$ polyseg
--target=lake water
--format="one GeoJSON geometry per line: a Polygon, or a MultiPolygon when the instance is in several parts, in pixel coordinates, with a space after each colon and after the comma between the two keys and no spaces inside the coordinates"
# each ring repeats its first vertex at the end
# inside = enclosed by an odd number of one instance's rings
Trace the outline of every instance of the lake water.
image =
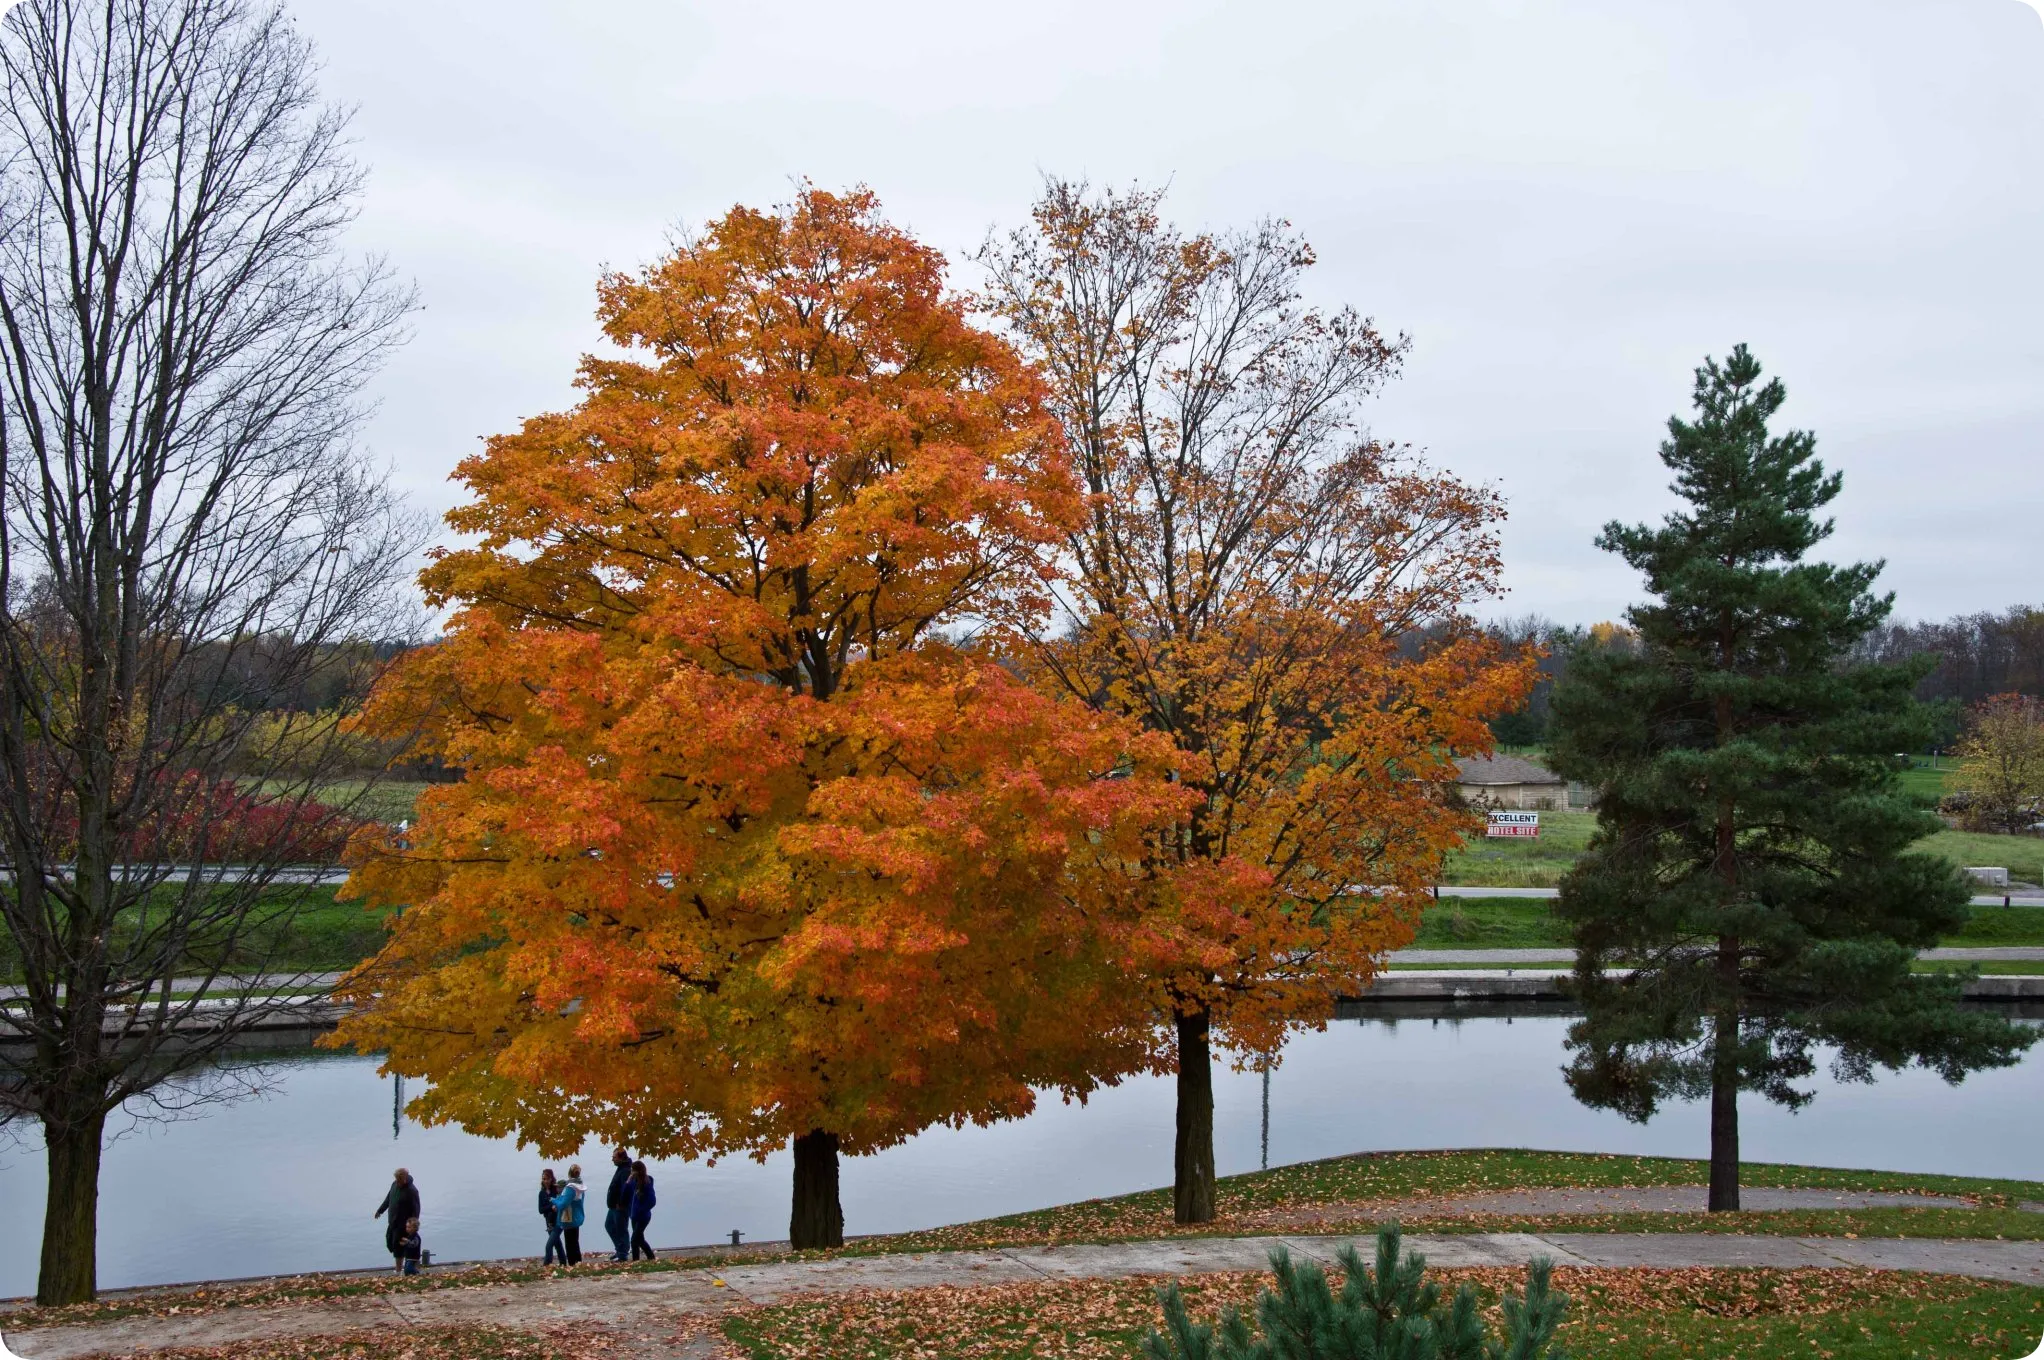
{"type": "MultiPolygon", "coordinates": [[[[105,1287],[383,1264],[381,1223],[370,1219],[396,1165],[408,1166],[422,1187],[424,1242],[440,1260],[538,1254],[544,1236],[533,1204],[540,1158],[505,1143],[393,1120],[393,1085],[370,1058],[289,1055],[276,1062],[276,1094],[176,1124],[135,1126],[107,1149],[100,1201],[100,1282],[105,1287]]],[[[1294,1039],[1269,1083],[1268,1160],[1273,1165],[1373,1149],[1506,1146],[1700,1156],[1708,1150],[1705,1107],[1675,1104],[1645,1127],[1577,1105],[1559,1078],[1566,1016],[1541,1015],[1460,1020],[1344,1021],[1294,1039]]],[[[1084,1107],[1047,1100],[1032,1117],[987,1129],[933,1130],[880,1155],[844,1161],[841,1186],[848,1233],[917,1229],[1169,1183],[1172,1148],[1171,1082],[1149,1078],[1098,1094],[1084,1107]]],[[[1956,1089],[1921,1071],[1888,1076],[1868,1087],[1821,1082],[1817,1102],[1794,1116],[1750,1096],[1742,1102],[1742,1150],[1751,1159],[2043,1180],[2044,1060],[2034,1055],[2016,1068],[1974,1075],[1956,1089]]],[[[790,1168],[785,1150],[764,1163],[653,1164],[661,1195],[650,1236],[656,1246],[786,1237],[790,1168]]],[[[0,1297],[33,1292],[44,1194],[40,1148],[0,1145],[0,1181],[13,1225],[0,1239],[0,1297]]],[[[1255,1169],[1264,1158],[1263,1086],[1259,1074],[1220,1071],[1216,1083],[1216,1151],[1221,1174],[1255,1169]]],[[[608,1159],[593,1145],[582,1154],[586,1180],[602,1185],[608,1159]]],[[[589,1225],[584,1246],[604,1241],[599,1223],[589,1225]]]]}

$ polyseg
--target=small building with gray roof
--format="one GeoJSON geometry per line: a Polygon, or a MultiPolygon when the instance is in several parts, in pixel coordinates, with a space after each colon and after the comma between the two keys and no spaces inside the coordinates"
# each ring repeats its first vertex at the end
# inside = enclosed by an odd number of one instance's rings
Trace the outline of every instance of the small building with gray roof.
{"type": "Polygon", "coordinates": [[[1570,787],[1564,779],[1532,761],[1508,755],[1458,759],[1458,788],[1463,798],[1473,806],[1513,810],[1566,810],[1570,804],[1570,787]]]}

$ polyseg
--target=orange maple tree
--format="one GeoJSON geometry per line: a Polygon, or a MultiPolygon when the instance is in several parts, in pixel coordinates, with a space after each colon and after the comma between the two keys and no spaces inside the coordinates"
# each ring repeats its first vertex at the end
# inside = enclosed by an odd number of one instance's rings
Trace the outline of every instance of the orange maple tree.
{"type": "Polygon", "coordinates": [[[434,602],[455,607],[444,642],[408,657],[368,705],[371,729],[418,738],[467,777],[423,794],[407,844],[368,847],[349,889],[376,902],[409,904],[386,947],[340,988],[359,1008],[335,1037],[433,1083],[413,1113],[565,1153],[595,1134],[661,1156],[795,1150],[792,1241],[802,1247],[839,1243],[838,1155],[882,1148],[926,1127],[1025,1114],[1039,1086],[1077,1093],[1154,1062],[1154,1022],[1124,978],[1133,923],[1158,889],[1151,829],[1179,819],[1185,793],[1161,777],[1170,746],[1086,705],[1045,695],[946,627],[1023,627],[1047,605],[1045,554],[1083,513],[1057,423],[1031,370],[945,291],[941,257],[883,222],[871,194],[810,191],[773,215],[737,208],[644,273],[603,281],[600,318],[623,357],[584,360],[581,404],[496,438],[457,471],[474,498],[448,518],[477,545],[439,557],[422,577],[434,602]]]}
{"type": "Polygon", "coordinates": [[[1468,619],[1465,607],[1497,590],[1499,499],[1368,437],[1356,409],[1395,369],[1403,347],[1351,312],[1322,314],[1299,301],[1311,251],[1281,222],[1226,236],[1183,236],[1161,221],[1155,192],[1103,193],[1053,181],[1028,228],[988,244],[989,306],[1009,323],[1046,378],[1090,501],[1064,543],[1073,583],[1033,653],[1045,684],[1171,739],[1173,775],[1195,800],[1161,844],[1180,887],[1153,899],[1142,973],[1158,1013],[1172,1018],[1178,1079],[1175,1212],[1182,1223],[1214,1217],[1210,1038],[1215,1030],[1242,1052],[1273,1055],[1292,1025],[1325,1023],[1339,998],[1368,988],[1385,952],[1411,942],[1445,857],[1478,822],[1453,796],[1456,756],[1490,750],[1487,717],[1518,707],[1534,678],[1528,658],[1503,655],[1468,619]]]}

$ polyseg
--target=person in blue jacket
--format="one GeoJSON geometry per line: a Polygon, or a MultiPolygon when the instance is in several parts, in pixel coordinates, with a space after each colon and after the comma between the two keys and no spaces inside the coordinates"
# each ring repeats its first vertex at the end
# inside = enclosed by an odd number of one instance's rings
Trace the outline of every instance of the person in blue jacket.
{"type": "Polygon", "coordinates": [[[585,1218],[585,1193],[579,1164],[571,1164],[568,1170],[568,1178],[555,1200],[559,1224],[564,1242],[566,1263],[570,1266],[578,1265],[581,1260],[579,1232],[585,1218]]]}
{"type": "Polygon", "coordinates": [[[646,1241],[645,1233],[657,1201],[653,1179],[648,1173],[644,1161],[633,1161],[628,1182],[631,1260],[655,1260],[655,1254],[646,1241]]]}

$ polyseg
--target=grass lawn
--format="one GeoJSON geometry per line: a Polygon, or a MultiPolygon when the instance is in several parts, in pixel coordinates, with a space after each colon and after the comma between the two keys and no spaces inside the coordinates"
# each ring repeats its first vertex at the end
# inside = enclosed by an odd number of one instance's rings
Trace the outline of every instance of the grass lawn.
{"type": "MultiPolygon", "coordinates": [[[[1426,912],[1412,947],[1441,949],[1512,948],[1566,948],[1569,939],[1553,913],[1550,900],[1538,899],[1444,897],[1426,912]]],[[[1983,906],[1973,908],[1966,928],[1941,943],[1953,947],[2044,946],[2044,908],[1983,906]]],[[[1996,963],[1989,971],[2001,971],[2004,966],[1996,963]]]]}
{"type": "Polygon", "coordinates": [[[1900,773],[1899,782],[1904,791],[1911,793],[1933,806],[1949,791],[1947,783],[1954,762],[1941,760],[1934,764],[1919,757],[1916,762],[1900,773]]]}
{"type": "MultiPolygon", "coordinates": [[[[1596,821],[1594,812],[1541,812],[1539,837],[1525,840],[1476,838],[1448,858],[1441,881],[1447,884],[1511,887],[1553,887],[1586,850],[1596,821]]],[[[2044,884],[2044,837],[1987,834],[1946,830],[1920,840],[1914,848],[1942,856],[1960,866],[2005,866],[2017,881],[2044,884]]]]}
{"type": "Polygon", "coordinates": [[[354,809],[359,815],[386,823],[412,820],[415,814],[415,803],[420,793],[431,785],[420,781],[380,780],[365,789],[363,782],[358,781],[335,787],[339,798],[357,800],[354,809]]]}
{"type": "MultiPolygon", "coordinates": [[[[336,901],[336,885],[284,885],[270,889],[264,915],[275,913],[275,920],[258,926],[228,961],[229,968],[265,966],[282,972],[346,970],[375,952],[384,941],[386,910],[370,910],[358,901],[336,901]]],[[[19,980],[19,967],[10,941],[0,936],[0,979],[19,980]]]]}
{"type": "Polygon", "coordinates": [[[312,970],[337,970],[350,968],[382,947],[388,910],[367,908],[359,901],[335,901],[333,887],[310,890],[318,893],[295,919],[288,951],[292,968],[312,970]]]}
{"type": "Polygon", "coordinates": [[[1426,912],[1412,947],[1446,949],[1567,947],[1569,940],[1547,900],[1533,899],[1444,897],[1426,912]]]}
{"type": "MultiPolygon", "coordinates": [[[[1576,1360],[1658,1360],[1662,1357],[1738,1357],[1742,1360],[1931,1360],[1957,1356],[2006,1357],[2026,1354],[2044,1324],[2044,1290],[1962,1279],[1842,1270],[1599,1270],[1559,1268],[1552,1278],[1571,1306],[1556,1340],[1576,1360]]],[[[970,1289],[928,1289],[805,1300],[744,1311],[724,1321],[724,1331],[751,1360],[894,1360],[1015,1360],[1046,1355],[1081,1360],[1125,1360],[1139,1355],[1140,1340],[1160,1319],[1154,1280],[1031,1282],[970,1289]]],[[[1272,1277],[1259,1273],[1193,1277],[1181,1286],[1194,1317],[1208,1321],[1230,1306],[1247,1312],[1272,1277]]],[[[1465,1282],[1475,1287],[1496,1325],[1498,1297],[1523,1287],[1523,1272],[1503,1267],[1429,1271],[1448,1291],[1465,1282]]]]}
{"type": "MultiPolygon", "coordinates": [[[[331,806],[344,807],[358,816],[387,824],[413,819],[418,795],[431,785],[422,781],[380,778],[374,781],[363,779],[342,779],[323,785],[321,801],[331,806]]],[[[258,788],[279,788],[276,783],[258,788]]],[[[292,785],[289,789],[295,794],[298,786],[292,785]]]]}
{"type": "MultiPolygon", "coordinates": [[[[1934,834],[1917,843],[1914,848],[1935,853],[1961,866],[1997,866],[2007,868],[2013,880],[2034,884],[2044,884],[2044,837],[1979,833],[1948,830],[1934,834]]],[[[1984,892],[1997,891],[1983,886],[1978,890],[1984,892]]]]}
{"type": "Polygon", "coordinates": [[[1836,1189],[1965,1196],[1977,1206],[1800,1211],[1722,1215],[1651,1213],[1522,1217],[1415,1212],[1411,1202],[1517,1188],[1698,1186],[1707,1183],[1707,1164],[1695,1160],[1497,1149],[1463,1151],[1366,1153],[1222,1178],[1217,1186],[1218,1221],[1189,1231],[1174,1225],[1168,1188],[864,1241],[848,1251],[898,1251],[1151,1239],[1182,1235],[1242,1235],[1279,1231],[1363,1232],[1383,1217],[1385,1203],[1401,1203],[1400,1218],[1417,1231],[1700,1231],[1816,1235],[1996,1237],[2044,1239],[2044,1214],[2017,1209],[2019,1203],[2044,1201],[2044,1183],[1749,1163],[1742,1167],[1742,1184],[1753,1187],[1836,1189]]]}
{"type": "Polygon", "coordinates": [[[1442,878],[1443,883],[1494,886],[1553,887],[1587,848],[1597,820],[1594,812],[1541,812],[1538,838],[1475,838],[1449,857],[1442,878]]]}

